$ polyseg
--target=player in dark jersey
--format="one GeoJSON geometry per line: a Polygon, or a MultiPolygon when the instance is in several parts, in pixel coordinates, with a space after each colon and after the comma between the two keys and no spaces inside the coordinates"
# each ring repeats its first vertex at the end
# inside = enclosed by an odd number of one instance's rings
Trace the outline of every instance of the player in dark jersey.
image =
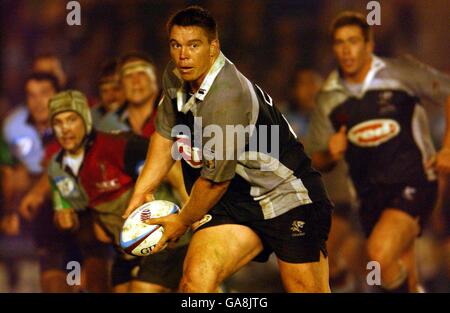
{"type": "MultiPolygon", "coordinates": [[[[426,112],[422,105],[425,100],[440,104],[450,104],[450,78],[418,62],[407,59],[385,59],[373,55],[374,44],[370,28],[364,16],[354,12],[346,12],[338,16],[332,27],[333,50],[340,67],[329,76],[318,96],[318,105],[313,115],[307,147],[311,150],[314,167],[323,170],[333,167],[337,161],[345,158],[349,166],[350,174],[361,202],[360,219],[365,232],[368,237],[367,250],[369,259],[380,263],[382,287],[387,291],[402,292],[418,290],[414,257],[414,243],[430,214],[436,198],[436,174],[430,166],[435,154],[429,133],[426,112]]],[[[436,167],[438,171],[448,171],[450,167],[450,133],[448,128],[442,150],[436,156],[436,167]]]]}
{"type": "Polygon", "coordinates": [[[158,252],[166,242],[173,242],[191,226],[195,230],[186,257],[180,290],[184,292],[214,292],[221,282],[253,259],[265,262],[272,251],[276,254],[283,282],[287,291],[329,292],[326,242],[330,226],[332,207],[328,199],[319,174],[310,167],[310,161],[285,119],[273,105],[271,97],[241,74],[236,68],[220,51],[216,24],[212,16],[204,9],[194,6],[177,12],[169,21],[168,28],[172,61],[168,65],[163,77],[164,97],[158,108],[157,131],[152,137],[146,162],[136,185],[126,216],[144,201],[145,195],[152,192],[159,184],[176,158],[181,157],[186,188],[191,195],[179,214],[149,221],[165,227],[164,235],[153,252],[158,252]],[[228,127],[233,133],[225,136],[228,127]],[[210,141],[213,137],[216,141],[213,146],[210,141]],[[259,148],[254,142],[259,139],[259,148]]]}

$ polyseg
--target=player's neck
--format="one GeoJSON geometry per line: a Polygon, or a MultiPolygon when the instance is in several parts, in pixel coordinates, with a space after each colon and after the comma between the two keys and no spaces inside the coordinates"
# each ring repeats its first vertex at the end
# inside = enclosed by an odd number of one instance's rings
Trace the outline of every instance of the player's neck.
{"type": "Polygon", "coordinates": [[[363,82],[371,68],[372,64],[372,58],[371,55],[360,70],[353,74],[345,74],[344,72],[344,78],[348,83],[359,84],[363,82]]]}
{"type": "Polygon", "coordinates": [[[39,134],[44,134],[49,128],[49,123],[47,122],[38,122],[33,120],[33,123],[35,127],[39,134]]]}
{"type": "Polygon", "coordinates": [[[156,94],[149,98],[145,103],[138,105],[130,105],[127,107],[129,120],[134,132],[136,133],[140,133],[143,127],[145,122],[153,112],[153,104],[156,98],[156,94]]]}
{"type": "Polygon", "coordinates": [[[66,155],[72,158],[77,158],[83,155],[84,153],[84,146],[82,143],[79,147],[73,150],[66,150],[66,155]]]}

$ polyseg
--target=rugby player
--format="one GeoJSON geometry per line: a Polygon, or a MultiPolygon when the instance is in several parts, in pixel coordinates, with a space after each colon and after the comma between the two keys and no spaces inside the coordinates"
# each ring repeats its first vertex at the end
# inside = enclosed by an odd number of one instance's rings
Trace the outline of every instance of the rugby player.
{"type": "MultiPolygon", "coordinates": [[[[86,211],[92,213],[106,235],[110,237],[119,252],[112,267],[112,284],[115,292],[166,292],[176,288],[181,277],[183,260],[187,249],[186,238],[177,247],[169,248],[159,254],[146,257],[134,258],[127,257],[120,248],[120,234],[123,223],[122,215],[131,196],[135,179],[145,158],[148,140],[140,136],[134,135],[130,132],[122,132],[118,134],[110,134],[94,130],[86,97],[78,91],[69,90],[56,95],[49,101],[49,117],[56,136],[63,149],[52,158],[48,168],[48,172],[52,183],[54,207],[57,215],[77,215],[86,211]]],[[[156,192],[155,196],[158,200],[161,196],[156,192]]]]}
{"type": "MultiPolygon", "coordinates": [[[[57,80],[51,73],[31,73],[25,82],[26,102],[26,107],[19,107],[10,114],[5,121],[3,131],[5,139],[18,162],[5,180],[11,185],[12,193],[17,197],[23,197],[20,203],[18,211],[26,223],[30,223],[33,238],[35,242],[39,259],[41,275],[41,291],[46,292],[66,292],[77,291],[77,287],[70,287],[66,281],[66,266],[69,261],[80,260],[78,250],[83,239],[90,243],[83,243],[86,249],[82,249],[85,267],[91,269],[90,275],[86,275],[86,282],[84,288],[94,291],[103,291],[107,290],[106,281],[106,275],[102,276],[103,270],[107,256],[107,250],[100,243],[96,241],[92,230],[88,226],[75,235],[61,232],[53,222],[53,211],[50,199],[50,191],[48,180],[44,174],[46,163],[53,154],[61,148],[54,138],[48,122],[48,101],[60,88],[57,80]]],[[[8,217],[19,228],[18,212],[14,210],[8,217]]]]}
{"type": "Polygon", "coordinates": [[[363,15],[353,12],[344,12],[335,19],[331,28],[333,51],[339,65],[338,69],[331,73],[318,96],[318,106],[313,114],[307,146],[311,149],[313,166],[320,170],[330,169],[340,160],[345,159],[349,166],[350,174],[361,202],[360,219],[365,233],[368,238],[367,249],[369,260],[380,262],[382,290],[392,292],[415,292],[419,290],[414,255],[415,242],[428,219],[433,208],[436,196],[436,175],[432,163],[438,171],[446,172],[450,171],[450,128],[448,123],[443,148],[436,154],[430,136],[426,112],[423,103],[428,100],[441,105],[447,104],[447,118],[450,113],[450,78],[431,68],[410,59],[393,59],[381,58],[373,54],[374,42],[371,29],[363,15]]]}
{"type": "Polygon", "coordinates": [[[113,59],[108,61],[102,66],[99,77],[98,82],[98,90],[100,98],[100,103],[91,109],[92,119],[95,126],[108,112],[113,112],[123,105],[125,99],[123,89],[120,83],[119,78],[118,67],[119,65],[117,60],[113,59]]]}
{"type": "Polygon", "coordinates": [[[146,195],[153,193],[177,158],[181,156],[185,184],[190,196],[180,213],[159,219],[150,220],[149,224],[162,224],[165,229],[164,235],[153,252],[158,252],[166,242],[172,242],[193,226],[194,233],[186,256],[180,290],[184,292],[215,292],[221,282],[253,259],[265,262],[272,251],[276,254],[282,280],[287,291],[294,292],[329,292],[326,242],[330,226],[332,206],[328,199],[319,174],[311,168],[309,159],[284,118],[274,106],[270,96],[240,73],[232,63],[221,53],[216,23],[213,17],[203,8],[192,6],[173,14],[168,23],[169,43],[172,60],[168,65],[163,76],[164,98],[158,108],[156,132],[152,137],[146,162],[138,180],[125,217],[145,201],[146,195]],[[265,128],[276,134],[272,148],[279,148],[279,155],[271,154],[265,149],[254,147],[250,150],[250,140],[256,137],[268,144],[268,137],[254,132],[239,131],[231,135],[245,136],[244,140],[238,143],[230,138],[217,139],[225,149],[199,144],[195,139],[196,134],[204,140],[213,134],[203,135],[203,129],[209,125],[224,136],[227,125],[252,129],[265,128]],[[194,128],[194,118],[202,118],[202,127],[197,119],[194,128]],[[176,124],[184,131],[177,130],[176,124]]]}

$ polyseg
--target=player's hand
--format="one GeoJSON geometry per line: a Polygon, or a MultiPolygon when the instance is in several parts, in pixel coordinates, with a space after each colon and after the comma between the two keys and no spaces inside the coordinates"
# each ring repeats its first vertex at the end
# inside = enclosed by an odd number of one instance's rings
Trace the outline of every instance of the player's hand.
{"type": "Polygon", "coordinates": [[[449,174],[450,172],[450,148],[444,147],[437,153],[436,158],[435,169],[436,167],[437,172],[444,174],[449,174]]]}
{"type": "Polygon", "coordinates": [[[35,192],[29,192],[22,200],[20,203],[19,208],[19,212],[22,217],[26,220],[31,221],[37,214],[40,207],[41,207],[45,200],[45,196],[35,192]]]}
{"type": "Polygon", "coordinates": [[[187,231],[190,226],[184,222],[180,215],[176,214],[172,214],[159,218],[154,218],[143,221],[147,224],[152,225],[159,225],[163,226],[164,230],[163,234],[161,238],[151,253],[153,254],[158,252],[165,248],[166,244],[176,243],[183,234],[187,231]]]}
{"type": "Polygon", "coordinates": [[[337,133],[332,136],[331,137],[329,141],[328,148],[330,154],[333,160],[336,161],[341,160],[344,156],[345,153],[347,149],[347,145],[348,145],[346,132],[347,130],[346,126],[341,126],[341,127],[337,133]]]}
{"type": "Polygon", "coordinates": [[[131,198],[131,199],[127,208],[122,216],[125,219],[137,208],[147,202],[149,202],[155,200],[154,196],[152,193],[140,194],[134,193],[131,198]]]}
{"type": "Polygon", "coordinates": [[[1,220],[0,223],[0,228],[3,233],[8,236],[15,236],[19,235],[20,231],[20,219],[19,215],[15,212],[6,214],[1,220]]]}
{"type": "Polygon", "coordinates": [[[65,209],[60,211],[56,211],[54,215],[55,224],[62,230],[68,230],[72,231],[78,229],[79,225],[79,222],[77,213],[72,209],[65,209]]]}

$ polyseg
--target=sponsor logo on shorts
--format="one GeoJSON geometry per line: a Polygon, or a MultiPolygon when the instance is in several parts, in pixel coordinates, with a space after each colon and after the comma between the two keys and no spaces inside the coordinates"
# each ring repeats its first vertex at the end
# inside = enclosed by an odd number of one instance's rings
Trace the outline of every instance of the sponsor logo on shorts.
{"type": "Polygon", "coordinates": [[[202,219],[198,221],[193,224],[192,225],[192,231],[194,231],[198,229],[201,226],[207,223],[212,220],[212,216],[208,214],[206,214],[202,219]]]}
{"type": "Polygon", "coordinates": [[[292,233],[292,236],[295,237],[303,236],[305,235],[305,231],[304,233],[303,228],[305,224],[305,222],[304,221],[296,220],[294,220],[290,229],[292,233]]]}
{"type": "Polygon", "coordinates": [[[388,141],[398,135],[400,131],[400,125],[395,120],[389,119],[374,119],[358,124],[351,128],[348,134],[348,138],[354,145],[362,147],[373,147],[378,146],[388,141]]]}

